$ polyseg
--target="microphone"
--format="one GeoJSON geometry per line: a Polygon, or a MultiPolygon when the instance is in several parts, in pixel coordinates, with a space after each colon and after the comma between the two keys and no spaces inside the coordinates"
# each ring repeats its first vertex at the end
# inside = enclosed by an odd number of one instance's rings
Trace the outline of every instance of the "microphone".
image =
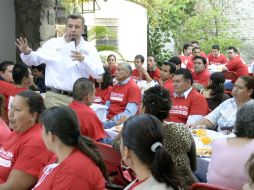
{"type": "Polygon", "coordinates": [[[75,38],[72,38],[71,41],[75,41],[74,42],[76,48],[76,43],[77,43],[75,38]]]}

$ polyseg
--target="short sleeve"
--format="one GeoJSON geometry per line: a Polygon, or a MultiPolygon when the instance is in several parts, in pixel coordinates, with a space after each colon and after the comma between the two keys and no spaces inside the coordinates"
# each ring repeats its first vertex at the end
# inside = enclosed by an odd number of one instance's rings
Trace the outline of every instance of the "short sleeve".
{"type": "MultiPolygon", "coordinates": [[[[13,168],[14,170],[18,170],[29,174],[33,176],[38,177],[39,174],[41,170],[48,162],[50,158],[50,153],[41,145],[35,145],[27,144],[26,146],[22,147],[18,154],[17,159],[13,168]]],[[[35,143],[34,141],[30,143],[35,143]]]]}
{"type": "Polygon", "coordinates": [[[141,101],[141,93],[139,88],[132,87],[128,92],[129,95],[128,96],[127,103],[137,103],[135,104],[139,105],[141,101]]]}
{"type": "Polygon", "coordinates": [[[208,120],[215,125],[217,125],[217,122],[221,115],[222,104],[221,104],[210,113],[206,116],[204,118],[208,120]]]}
{"type": "Polygon", "coordinates": [[[208,111],[208,105],[206,99],[200,94],[199,96],[195,96],[191,101],[192,101],[191,104],[191,109],[190,107],[189,115],[206,115],[208,111]]]}

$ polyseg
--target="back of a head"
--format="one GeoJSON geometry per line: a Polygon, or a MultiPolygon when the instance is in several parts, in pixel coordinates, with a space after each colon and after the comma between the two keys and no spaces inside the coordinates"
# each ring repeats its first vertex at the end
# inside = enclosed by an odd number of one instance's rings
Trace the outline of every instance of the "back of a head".
{"type": "Polygon", "coordinates": [[[182,68],[181,68],[174,73],[175,77],[177,75],[182,75],[185,80],[190,80],[192,86],[193,82],[193,77],[191,73],[188,69],[182,68]]]}
{"type": "Polygon", "coordinates": [[[153,176],[156,180],[169,186],[173,187],[173,189],[178,189],[181,187],[181,183],[176,173],[173,161],[171,157],[167,152],[162,144],[163,141],[162,126],[161,122],[155,117],[151,115],[145,114],[141,114],[136,116],[130,117],[124,124],[122,132],[122,139],[123,145],[134,152],[137,157],[140,161],[142,163],[150,168],[153,176]]]}
{"type": "Polygon", "coordinates": [[[10,61],[4,61],[0,63],[0,70],[1,72],[5,72],[8,66],[13,65],[15,65],[14,62],[10,61]]]}
{"type": "Polygon", "coordinates": [[[237,112],[236,117],[235,126],[235,130],[234,132],[237,137],[254,138],[254,100],[251,100],[240,107],[237,112]]]}
{"type": "Polygon", "coordinates": [[[94,142],[90,138],[83,136],[80,134],[79,123],[76,113],[70,108],[66,106],[55,106],[57,107],[52,107],[46,110],[45,110],[41,116],[41,121],[45,128],[46,133],[50,132],[55,135],[59,138],[61,142],[67,146],[70,146],[78,148],[81,152],[95,162],[95,163],[100,169],[105,178],[107,179],[106,169],[101,157],[95,148],[95,146],[94,142]]]}
{"type": "Polygon", "coordinates": [[[73,86],[73,99],[78,101],[82,101],[86,95],[87,96],[90,92],[91,94],[94,90],[94,86],[93,81],[92,83],[89,79],[83,78],[78,78],[80,79],[76,80],[73,86]]]}
{"type": "Polygon", "coordinates": [[[153,115],[159,119],[161,121],[162,121],[168,117],[168,113],[171,108],[172,103],[170,99],[170,94],[168,90],[167,90],[163,87],[159,85],[155,85],[157,86],[152,87],[145,91],[143,96],[142,103],[143,108],[144,106],[145,113],[153,115]]]}
{"type": "Polygon", "coordinates": [[[29,70],[28,66],[23,63],[17,63],[19,64],[15,64],[15,66],[13,68],[12,74],[13,80],[15,84],[20,84],[18,85],[22,84],[22,82],[24,78],[25,77],[29,77],[29,70]]]}
{"type": "Polygon", "coordinates": [[[23,91],[17,94],[16,96],[19,96],[26,99],[27,104],[29,107],[29,109],[30,113],[35,113],[35,111],[38,115],[39,116],[45,109],[44,100],[40,94],[30,90],[25,90],[27,91],[23,91]]]}
{"type": "Polygon", "coordinates": [[[175,57],[171,57],[168,61],[174,63],[176,65],[181,65],[181,59],[177,56],[173,56],[175,57]]]}
{"type": "Polygon", "coordinates": [[[214,84],[219,85],[224,84],[225,80],[224,74],[221,72],[215,72],[211,74],[210,79],[214,84]]]}
{"type": "Polygon", "coordinates": [[[59,106],[57,107],[53,107],[44,111],[41,117],[41,121],[45,127],[46,133],[50,132],[58,137],[61,141],[63,143],[68,146],[74,146],[78,144],[77,138],[80,134],[79,129],[79,125],[77,117],[74,111],[71,109],[65,106],[59,106]]]}

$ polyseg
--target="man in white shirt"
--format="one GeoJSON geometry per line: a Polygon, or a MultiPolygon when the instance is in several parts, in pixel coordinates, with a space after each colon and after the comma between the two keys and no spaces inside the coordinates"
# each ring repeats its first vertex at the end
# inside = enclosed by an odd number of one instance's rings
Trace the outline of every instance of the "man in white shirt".
{"type": "Polygon", "coordinates": [[[84,30],[84,18],[79,15],[68,15],[66,23],[66,31],[65,36],[51,39],[44,43],[43,46],[36,51],[33,51],[28,45],[27,38],[17,38],[16,45],[19,49],[21,53],[21,58],[23,62],[30,66],[33,65],[37,66],[43,63],[46,63],[45,79],[45,83],[47,87],[47,91],[45,97],[45,104],[47,108],[60,105],[68,105],[72,100],[72,90],[74,82],[79,78],[83,77],[87,78],[91,76],[96,79],[101,77],[104,72],[103,65],[95,47],[83,39],[82,34],[84,30]]]}

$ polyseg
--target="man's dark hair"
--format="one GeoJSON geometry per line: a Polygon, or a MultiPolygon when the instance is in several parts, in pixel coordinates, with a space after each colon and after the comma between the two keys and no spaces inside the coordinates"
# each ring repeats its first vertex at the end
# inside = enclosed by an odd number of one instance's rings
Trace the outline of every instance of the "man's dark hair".
{"type": "Polygon", "coordinates": [[[186,80],[190,80],[192,86],[193,82],[193,78],[191,72],[187,69],[181,68],[174,73],[175,77],[177,75],[183,75],[183,78],[186,80]]]}
{"type": "Polygon", "coordinates": [[[8,66],[13,65],[15,65],[15,63],[11,61],[4,61],[0,63],[0,71],[5,72],[8,66]]]}
{"type": "Polygon", "coordinates": [[[15,66],[13,68],[12,74],[13,80],[15,84],[22,84],[22,82],[24,78],[25,77],[29,77],[29,67],[23,63],[17,63],[19,64],[15,64],[15,66]]]}
{"type": "Polygon", "coordinates": [[[231,49],[235,52],[233,53],[238,53],[238,52],[237,48],[233,46],[229,46],[227,50],[231,50],[231,49]]]}
{"type": "Polygon", "coordinates": [[[206,58],[205,58],[201,56],[197,56],[193,58],[193,62],[194,61],[197,59],[201,59],[204,65],[206,65],[207,61],[206,58]]]}
{"type": "Polygon", "coordinates": [[[188,47],[192,47],[193,46],[189,43],[187,43],[183,45],[183,53],[184,51],[184,50],[190,48],[188,47]]]}
{"type": "Polygon", "coordinates": [[[82,23],[82,26],[84,26],[85,21],[83,16],[76,14],[72,14],[68,15],[66,19],[66,24],[67,22],[67,20],[70,19],[81,19],[82,23]]]}
{"type": "Polygon", "coordinates": [[[153,57],[154,60],[157,64],[157,58],[153,55],[149,55],[146,57],[153,57]]]}
{"type": "Polygon", "coordinates": [[[136,54],[135,59],[140,59],[142,64],[143,62],[144,64],[144,57],[141,55],[137,55],[136,54]]]}
{"type": "Polygon", "coordinates": [[[90,92],[91,93],[95,90],[93,82],[92,83],[89,79],[83,78],[78,78],[80,79],[76,80],[73,86],[73,99],[78,101],[82,101],[86,95],[87,96],[90,92]]]}
{"type": "Polygon", "coordinates": [[[170,67],[170,74],[174,74],[176,70],[176,65],[175,64],[171,62],[166,61],[162,64],[165,65],[166,65],[170,67]]]}
{"type": "Polygon", "coordinates": [[[169,62],[171,62],[175,64],[176,65],[180,65],[181,67],[181,59],[177,56],[173,56],[175,57],[171,57],[168,61],[169,62]]]}
{"type": "Polygon", "coordinates": [[[218,45],[214,45],[213,44],[212,49],[215,49],[220,50],[220,46],[218,45]]]}

